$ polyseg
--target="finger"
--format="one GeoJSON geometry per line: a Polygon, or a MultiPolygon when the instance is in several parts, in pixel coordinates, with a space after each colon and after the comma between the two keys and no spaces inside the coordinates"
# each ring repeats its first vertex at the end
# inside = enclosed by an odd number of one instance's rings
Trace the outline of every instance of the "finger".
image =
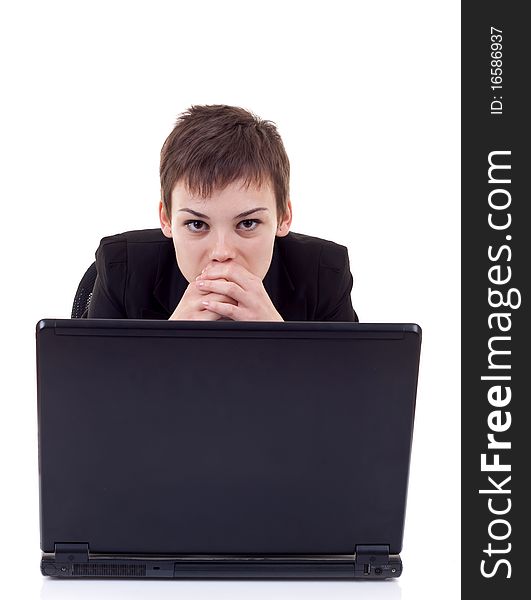
{"type": "Polygon", "coordinates": [[[220,294],[213,293],[209,293],[202,297],[202,299],[210,301],[211,300],[228,303],[236,305],[237,301],[230,297],[220,294]]]}
{"type": "MultiPolygon", "coordinates": [[[[194,288],[195,292],[199,292],[202,295],[211,293],[207,286],[202,285],[198,285],[199,281],[203,281],[201,280],[193,282],[189,285],[194,288]]],[[[228,280],[224,280],[222,281],[226,281],[228,280]]]]}
{"type": "Polygon", "coordinates": [[[241,309],[237,305],[229,304],[212,300],[211,301],[203,300],[202,303],[207,311],[204,312],[212,312],[223,317],[228,318],[232,320],[241,320],[241,309]]]}
{"type": "MultiPolygon", "coordinates": [[[[198,286],[196,281],[189,285],[194,288],[194,292],[199,294],[202,299],[205,295],[213,294],[220,297],[221,301],[224,301],[224,299],[229,299],[233,302],[235,300],[225,295],[212,292],[210,289],[207,289],[208,286],[198,286]]],[[[226,279],[222,281],[227,281],[226,279]]]]}
{"type": "Polygon", "coordinates": [[[204,272],[195,280],[197,281],[217,279],[225,279],[235,283],[243,289],[246,289],[250,282],[259,279],[256,276],[239,264],[234,262],[224,263],[208,266],[204,272]]]}
{"type": "Polygon", "coordinates": [[[197,313],[197,318],[196,316],[195,320],[206,321],[214,321],[218,320],[222,318],[221,315],[218,314],[214,312],[206,310],[201,310],[197,313]]]}
{"type": "MultiPolygon", "coordinates": [[[[224,304],[237,305],[236,301],[223,295],[210,293],[202,298],[208,301],[216,302],[220,304],[224,304]]],[[[195,305],[195,310],[200,313],[215,314],[207,310],[205,306],[200,299],[195,305]]]]}
{"type": "Polygon", "coordinates": [[[213,280],[201,280],[196,282],[196,286],[200,290],[211,292],[224,295],[234,299],[237,302],[243,302],[246,292],[236,283],[232,281],[227,281],[219,279],[213,280]]]}
{"type": "Polygon", "coordinates": [[[216,300],[223,302],[228,302],[233,304],[237,304],[237,301],[233,298],[229,296],[223,294],[215,293],[207,289],[202,289],[196,286],[194,282],[189,286],[193,288],[192,292],[198,295],[199,299],[209,299],[208,296],[212,296],[211,299],[216,300]]]}

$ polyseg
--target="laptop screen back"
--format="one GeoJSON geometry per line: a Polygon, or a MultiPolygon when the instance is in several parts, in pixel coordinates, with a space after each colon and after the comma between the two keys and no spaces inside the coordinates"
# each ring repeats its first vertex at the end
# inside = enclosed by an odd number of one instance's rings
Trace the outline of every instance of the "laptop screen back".
{"type": "Polygon", "coordinates": [[[42,320],[37,327],[40,485],[41,489],[41,549],[52,553],[56,542],[88,542],[92,552],[134,554],[351,554],[357,544],[388,544],[392,553],[401,552],[420,347],[420,329],[414,325],[374,325],[351,323],[272,323],[117,321],[106,320],[42,320]]]}

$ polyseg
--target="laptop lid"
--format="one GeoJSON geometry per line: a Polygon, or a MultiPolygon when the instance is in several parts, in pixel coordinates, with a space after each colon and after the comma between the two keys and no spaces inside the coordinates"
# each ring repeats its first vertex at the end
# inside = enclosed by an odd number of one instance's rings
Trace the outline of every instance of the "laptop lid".
{"type": "Polygon", "coordinates": [[[51,553],[62,543],[86,543],[91,552],[112,555],[351,555],[359,545],[384,546],[397,555],[402,547],[421,335],[419,326],[408,324],[214,322],[95,320],[42,320],[37,327],[37,351],[41,538],[42,552],[51,553]]]}

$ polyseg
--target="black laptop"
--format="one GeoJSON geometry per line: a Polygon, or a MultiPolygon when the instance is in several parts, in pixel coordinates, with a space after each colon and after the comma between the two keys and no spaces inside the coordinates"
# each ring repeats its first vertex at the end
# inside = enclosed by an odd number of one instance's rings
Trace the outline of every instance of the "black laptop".
{"type": "Polygon", "coordinates": [[[402,574],[401,556],[421,338],[418,325],[296,322],[183,322],[139,320],[49,320],[37,324],[37,366],[42,574],[60,577],[170,578],[393,578],[402,574]]]}

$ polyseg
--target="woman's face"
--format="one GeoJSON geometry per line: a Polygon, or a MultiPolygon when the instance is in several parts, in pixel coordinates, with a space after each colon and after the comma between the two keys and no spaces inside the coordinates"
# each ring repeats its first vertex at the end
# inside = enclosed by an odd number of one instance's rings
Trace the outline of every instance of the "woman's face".
{"type": "Polygon", "coordinates": [[[192,283],[207,265],[234,261],[261,279],[265,277],[271,262],[275,237],[287,235],[291,222],[291,204],[288,202],[288,214],[278,223],[275,197],[273,192],[267,184],[259,188],[251,186],[246,188],[241,181],[235,181],[222,190],[215,191],[207,199],[191,196],[182,183],[177,183],[172,191],[171,212],[171,221],[169,221],[161,202],[159,208],[161,227],[164,235],[173,239],[178,267],[187,281],[192,283]]]}

